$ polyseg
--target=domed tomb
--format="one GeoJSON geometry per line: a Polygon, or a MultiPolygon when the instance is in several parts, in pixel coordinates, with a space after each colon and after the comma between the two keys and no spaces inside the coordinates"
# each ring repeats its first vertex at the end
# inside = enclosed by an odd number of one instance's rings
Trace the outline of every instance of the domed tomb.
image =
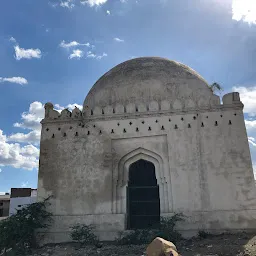
{"type": "Polygon", "coordinates": [[[147,103],[153,100],[159,101],[164,100],[174,101],[176,99],[187,100],[192,99],[196,102],[202,97],[210,98],[213,94],[207,83],[199,74],[189,67],[176,61],[171,61],[167,59],[156,57],[142,57],[129,60],[118,65],[106,73],[97,81],[89,92],[84,102],[84,107],[86,106],[90,108],[99,107],[105,107],[106,105],[110,105],[134,103],[137,104],[142,102],[147,103]]]}

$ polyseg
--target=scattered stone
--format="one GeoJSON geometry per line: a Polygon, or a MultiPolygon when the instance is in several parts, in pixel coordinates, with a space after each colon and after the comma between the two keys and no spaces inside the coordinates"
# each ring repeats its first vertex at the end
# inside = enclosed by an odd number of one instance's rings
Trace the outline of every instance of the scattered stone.
{"type": "Polygon", "coordinates": [[[175,245],[171,242],[163,239],[159,237],[156,237],[148,246],[146,252],[147,256],[159,256],[164,255],[168,256],[169,255],[178,256],[178,253],[175,245]]]}

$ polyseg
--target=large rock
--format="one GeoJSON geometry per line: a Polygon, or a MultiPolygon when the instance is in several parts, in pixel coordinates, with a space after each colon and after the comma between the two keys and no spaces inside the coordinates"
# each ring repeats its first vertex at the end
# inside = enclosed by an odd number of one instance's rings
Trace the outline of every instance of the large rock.
{"type": "Polygon", "coordinates": [[[179,256],[176,246],[171,242],[163,239],[164,238],[157,237],[149,244],[146,250],[146,255],[149,256],[179,256]]]}

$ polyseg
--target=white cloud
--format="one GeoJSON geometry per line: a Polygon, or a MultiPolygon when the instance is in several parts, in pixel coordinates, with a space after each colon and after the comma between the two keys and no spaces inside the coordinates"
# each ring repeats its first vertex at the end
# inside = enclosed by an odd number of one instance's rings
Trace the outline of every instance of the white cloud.
{"type": "Polygon", "coordinates": [[[2,170],[0,167],[0,172],[1,174],[2,170]]]}
{"type": "Polygon", "coordinates": [[[72,47],[81,46],[85,46],[90,47],[90,43],[80,43],[76,41],[72,41],[68,43],[65,43],[64,39],[60,44],[60,47],[64,48],[68,48],[67,49],[72,47]]]}
{"type": "Polygon", "coordinates": [[[68,108],[68,109],[72,110],[76,107],[80,109],[81,111],[83,107],[83,106],[75,103],[73,104],[69,104],[64,108],[68,108]]]}
{"type": "Polygon", "coordinates": [[[8,137],[8,141],[18,142],[23,143],[27,143],[38,144],[40,140],[40,132],[39,132],[35,130],[25,134],[26,133],[18,133],[12,134],[8,137]]]}
{"type": "Polygon", "coordinates": [[[239,92],[242,103],[243,101],[244,107],[244,112],[250,114],[248,115],[252,116],[256,115],[256,86],[252,87],[245,87],[241,86],[239,87],[233,87],[233,91],[239,92]]]}
{"type": "Polygon", "coordinates": [[[254,0],[233,0],[232,5],[232,19],[239,21],[241,20],[250,24],[256,24],[256,1],[254,0]]]}
{"type": "Polygon", "coordinates": [[[14,77],[6,78],[0,77],[0,83],[6,82],[20,84],[20,85],[27,84],[28,82],[25,78],[21,77],[14,77]]]}
{"type": "Polygon", "coordinates": [[[252,159],[254,172],[255,178],[256,180],[256,120],[245,120],[246,130],[247,128],[248,140],[250,148],[251,156],[252,159]]]}
{"type": "Polygon", "coordinates": [[[19,45],[15,45],[17,46],[14,46],[15,52],[16,57],[15,55],[16,60],[19,60],[23,58],[27,59],[36,58],[41,58],[41,50],[39,49],[28,49],[20,48],[19,45]]]}
{"type": "Polygon", "coordinates": [[[105,12],[109,15],[110,15],[110,11],[108,10],[105,12]]]}
{"type": "Polygon", "coordinates": [[[105,53],[104,53],[101,55],[97,55],[93,53],[90,51],[88,51],[86,55],[86,58],[91,58],[95,59],[100,60],[104,57],[105,57],[109,56],[105,53]]]}
{"type": "Polygon", "coordinates": [[[78,49],[76,49],[72,51],[74,52],[69,55],[69,59],[74,59],[72,58],[81,59],[79,58],[83,57],[83,51],[78,49]]]}
{"type": "Polygon", "coordinates": [[[39,153],[39,149],[36,147],[32,145],[27,145],[21,148],[21,153],[25,156],[31,156],[38,157],[39,153]]]}
{"type": "Polygon", "coordinates": [[[14,127],[21,128],[29,130],[32,130],[28,133],[18,133],[12,134],[8,137],[8,141],[12,141],[16,142],[25,143],[39,144],[40,138],[41,126],[40,122],[44,117],[44,107],[42,103],[37,101],[32,103],[31,102],[28,112],[23,112],[21,115],[21,122],[18,122],[14,123],[14,127]]]}
{"type": "Polygon", "coordinates": [[[97,56],[93,53],[90,51],[88,53],[87,51],[87,56],[85,57],[90,58],[96,58],[97,56]]]}
{"type": "Polygon", "coordinates": [[[11,166],[17,168],[22,168],[26,169],[31,170],[38,167],[38,149],[31,145],[29,145],[22,147],[20,144],[16,143],[8,143],[8,140],[6,135],[4,135],[2,130],[0,130],[0,166],[11,166]]]}
{"type": "Polygon", "coordinates": [[[12,37],[8,40],[15,43],[16,43],[16,39],[13,37],[12,37]]]}
{"type": "Polygon", "coordinates": [[[248,140],[251,145],[255,147],[256,147],[255,139],[252,137],[248,137],[248,140]]]}
{"type": "Polygon", "coordinates": [[[26,182],[22,182],[21,187],[23,188],[28,187],[28,181],[26,182]]]}
{"type": "Polygon", "coordinates": [[[28,112],[23,112],[21,115],[22,122],[14,124],[14,127],[18,127],[26,129],[37,130],[35,131],[40,131],[41,127],[40,121],[44,118],[44,107],[42,103],[40,102],[34,101],[36,102],[31,103],[28,112]]]}
{"type": "Polygon", "coordinates": [[[104,4],[109,0],[87,0],[85,1],[81,1],[81,4],[85,5],[86,4],[90,6],[91,7],[95,6],[99,6],[104,4]]]}
{"type": "Polygon", "coordinates": [[[104,57],[106,57],[109,56],[105,53],[101,54],[103,55],[99,55],[95,58],[98,60],[100,60],[104,57]]]}
{"type": "Polygon", "coordinates": [[[251,132],[255,130],[256,133],[256,120],[245,120],[245,124],[248,132],[251,132]]]}
{"type": "Polygon", "coordinates": [[[72,2],[74,1],[72,0],[68,0],[66,1],[62,1],[60,2],[60,6],[66,8],[71,9],[75,7],[75,6],[72,2]]]}
{"type": "MultiPolygon", "coordinates": [[[[44,118],[44,105],[40,102],[35,101],[31,103],[28,111],[21,114],[21,121],[14,123],[14,127],[29,130],[31,131],[27,133],[20,132],[12,134],[8,136],[4,134],[2,130],[0,130],[0,166],[11,166],[15,168],[21,168],[30,170],[38,167],[38,163],[39,151],[38,146],[40,141],[41,127],[40,121],[44,118]]],[[[82,105],[74,103],[75,104],[69,104],[64,107],[57,104],[55,106],[56,109],[60,111],[65,108],[69,108],[71,110],[75,108],[75,106],[82,110],[82,105]]]]}
{"type": "Polygon", "coordinates": [[[80,109],[81,111],[83,107],[83,106],[79,104],[73,103],[75,104],[69,104],[65,106],[60,106],[62,105],[56,104],[54,105],[56,110],[60,112],[62,110],[67,108],[68,109],[71,111],[76,107],[80,109]]]}
{"type": "Polygon", "coordinates": [[[116,38],[113,39],[117,42],[124,42],[124,40],[116,37],[116,38]]]}

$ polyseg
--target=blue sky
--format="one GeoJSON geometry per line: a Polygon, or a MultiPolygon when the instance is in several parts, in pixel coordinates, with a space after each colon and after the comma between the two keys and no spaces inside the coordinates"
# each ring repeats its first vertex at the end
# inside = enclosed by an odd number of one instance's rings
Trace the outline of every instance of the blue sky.
{"type": "Polygon", "coordinates": [[[224,92],[239,91],[245,107],[244,112],[253,162],[256,163],[256,18],[256,1],[252,0],[118,0],[36,0],[9,0],[0,4],[0,106],[1,110],[0,127],[0,192],[7,192],[12,187],[36,187],[40,133],[40,121],[44,114],[43,104],[49,101],[54,103],[57,109],[77,104],[82,105],[84,98],[95,81],[108,70],[121,62],[134,57],[147,56],[159,56],[179,61],[191,67],[201,74],[210,83],[216,81],[224,87],[224,92]]]}

